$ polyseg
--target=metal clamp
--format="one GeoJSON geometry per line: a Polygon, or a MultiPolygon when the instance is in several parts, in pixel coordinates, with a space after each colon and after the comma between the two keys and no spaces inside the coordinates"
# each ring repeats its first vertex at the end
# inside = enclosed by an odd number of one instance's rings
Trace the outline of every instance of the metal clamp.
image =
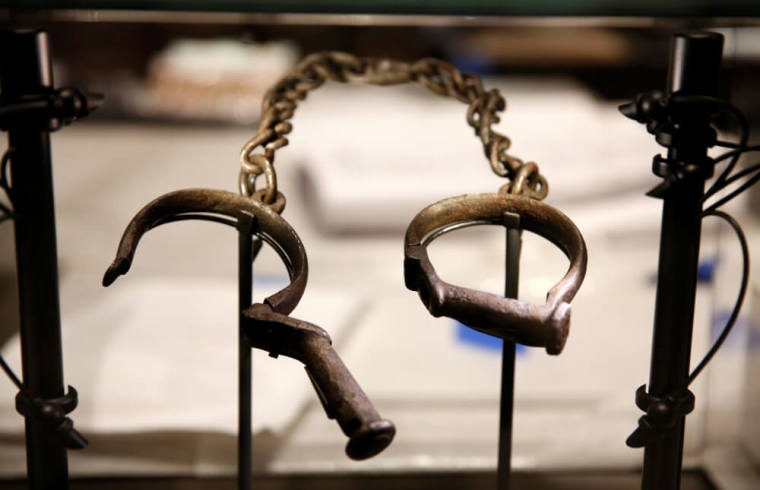
{"type": "Polygon", "coordinates": [[[649,394],[646,390],[646,385],[641,385],[636,392],[636,405],[643,411],[647,413],[638,420],[639,425],[627,439],[626,444],[633,448],[644,447],[651,441],[659,438],[674,427],[680,418],[693,411],[695,407],[695,395],[688,389],[677,395],[656,396],[649,394]]]}
{"type": "Polygon", "coordinates": [[[63,446],[69,449],[84,449],[88,444],[87,439],[74,428],[72,419],[65,416],[75,409],[78,403],[78,394],[75,388],[69,385],[67,393],[62,396],[50,399],[32,398],[23,389],[18,392],[15,401],[17,412],[26,417],[33,417],[41,419],[63,446]]]}
{"type": "Polygon", "coordinates": [[[242,313],[247,320],[246,333],[253,347],[268,351],[272,357],[283,355],[302,362],[328,417],[336,419],[343,432],[349,439],[345,449],[348,456],[356,460],[366,459],[379,453],[391,443],[395,434],[395,426],[388,420],[382,419],[364,392],[333,348],[329,335],[320,327],[278,312],[271,305],[255,304],[242,313]]]}
{"type": "Polygon", "coordinates": [[[406,287],[418,292],[424,304],[433,315],[453,318],[470,327],[488,334],[527,345],[545,347],[549,354],[559,354],[564,346],[569,332],[571,301],[583,281],[587,263],[587,250],[582,236],[571,220],[558,210],[537,200],[519,196],[499,194],[474,194],[449,198],[426,207],[413,220],[406,231],[404,270],[406,287]],[[505,225],[505,213],[519,214],[521,227],[545,237],[560,248],[570,260],[570,265],[564,277],[548,292],[545,305],[538,305],[450,284],[439,278],[429,259],[426,248],[435,238],[447,232],[464,227],[483,224],[505,225]]]}
{"type": "Polygon", "coordinates": [[[88,115],[103,103],[103,94],[88,93],[77,88],[67,87],[54,90],[48,87],[41,87],[40,93],[14,97],[0,96],[0,129],[5,131],[13,125],[26,125],[41,126],[50,131],[54,131],[88,115]]]}

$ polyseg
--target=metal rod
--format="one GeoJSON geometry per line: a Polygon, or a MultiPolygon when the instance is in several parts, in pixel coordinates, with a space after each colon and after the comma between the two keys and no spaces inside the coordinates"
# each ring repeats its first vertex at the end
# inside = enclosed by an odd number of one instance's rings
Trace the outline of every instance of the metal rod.
{"type": "Polygon", "coordinates": [[[252,468],[252,407],[251,403],[252,393],[252,347],[244,332],[244,318],[242,312],[251,305],[252,297],[252,260],[253,256],[252,233],[254,224],[252,216],[242,215],[239,220],[238,236],[239,244],[239,261],[238,265],[239,283],[239,334],[238,338],[239,350],[239,370],[238,374],[239,388],[238,439],[238,490],[251,490],[252,468]]]}
{"type": "MultiPolygon", "coordinates": [[[[18,120],[8,128],[8,144],[13,150],[11,169],[20,314],[20,331],[23,384],[30,396],[48,399],[64,395],[55,219],[49,133],[45,121],[18,120]]],[[[43,93],[52,88],[52,77],[46,32],[31,30],[2,31],[2,51],[0,62],[0,86],[5,100],[43,93]]],[[[51,433],[41,420],[27,416],[25,420],[28,480],[30,489],[68,489],[68,470],[66,449],[51,433]]]]}
{"type": "MultiPolygon", "coordinates": [[[[664,195],[651,363],[648,393],[655,396],[666,396],[686,389],[688,381],[701,225],[701,216],[705,177],[694,175],[689,178],[675,180],[664,195]]],[[[722,46],[722,37],[716,34],[691,34],[674,36],[669,77],[669,92],[687,95],[717,95],[717,82],[722,46]]],[[[642,479],[642,490],[677,490],[680,486],[685,416],[680,416],[676,424],[661,437],[654,439],[645,446],[642,479]]],[[[705,161],[708,142],[690,138],[668,150],[668,159],[672,161],[698,164],[705,161]]],[[[710,128],[708,115],[691,114],[685,124],[710,128]]]]}
{"type": "MultiPolygon", "coordinates": [[[[692,183],[681,188],[664,201],[663,209],[658,281],[650,374],[648,392],[655,396],[665,396],[684,388],[688,381],[697,268],[699,251],[701,199],[703,185],[692,183]]],[[[642,482],[642,488],[648,490],[674,490],[680,488],[680,478],[685,420],[683,415],[673,428],[661,437],[645,446],[642,482]]]]}
{"type": "MultiPolygon", "coordinates": [[[[513,411],[514,405],[514,384],[516,353],[516,345],[514,341],[503,340],[502,353],[502,360],[499,437],[497,475],[497,490],[510,490],[513,411]]],[[[521,246],[521,232],[519,228],[519,215],[509,213],[505,214],[506,231],[505,286],[505,297],[512,298],[517,298],[519,281],[519,266],[521,246]]]]}

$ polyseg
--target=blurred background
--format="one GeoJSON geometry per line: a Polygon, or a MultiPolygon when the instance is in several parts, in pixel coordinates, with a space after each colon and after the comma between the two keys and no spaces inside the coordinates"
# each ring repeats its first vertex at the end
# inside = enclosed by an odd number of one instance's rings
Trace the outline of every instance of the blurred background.
{"type": "MultiPolygon", "coordinates": [[[[86,451],[70,453],[71,474],[88,478],[157,477],[230,478],[236,471],[236,241],[234,232],[208,223],[179,223],[157,229],[143,240],[131,272],[106,290],[99,284],[126,224],[143,205],[164,192],[194,186],[236,191],[240,148],[256,131],[263,92],[305,55],[326,49],[409,61],[433,56],[483,76],[486,88],[499,88],[508,106],[495,130],[510,136],[514,156],[536,161],[551,185],[547,201],[576,221],[590,249],[587,279],[573,305],[572,329],[565,352],[554,358],[535,348],[518,349],[513,464],[526,488],[637,488],[642,452],[624,446],[641,413],[634,405],[634,391],[648,379],[660,218],[660,201],[643,195],[659,181],[651,172],[651,157],[663,151],[642,126],[619,115],[616,106],[647,90],[664,88],[671,34],[704,24],[726,36],[721,93],[760,126],[760,29],[749,20],[697,22],[635,18],[543,19],[201,14],[68,13],[33,17],[49,31],[56,86],[77,86],[106,96],[101,109],[52,137],[60,271],[65,377],[81,394],[73,419],[92,444],[86,451]]],[[[279,150],[275,168],[288,203],[283,215],[299,233],[309,255],[311,280],[294,315],[326,328],[351,371],[382,414],[397,423],[396,441],[380,456],[359,464],[344,457],[345,438],[324,413],[298,362],[254,352],[254,470],[260,479],[298,479],[308,475],[341,475],[346,483],[358,475],[473,474],[472,488],[488,488],[496,460],[501,353],[498,343],[446,318],[432,319],[415,294],[402,286],[403,234],[408,223],[423,206],[452,195],[496,191],[504,182],[493,174],[465,118],[466,106],[414,86],[347,86],[328,82],[298,106],[288,147],[279,150]]],[[[698,408],[687,418],[684,488],[757,488],[760,442],[760,284],[755,273],[740,320],[724,347],[694,385],[698,408]]],[[[720,332],[735,299],[741,272],[739,246],[728,227],[705,221],[692,359],[695,365],[720,332]]],[[[443,280],[499,293],[504,280],[504,232],[498,227],[477,227],[451,233],[431,244],[431,258],[443,280]]],[[[547,241],[524,234],[519,296],[538,302],[565,271],[567,259],[547,241]]],[[[0,341],[3,357],[20,370],[12,225],[0,226],[0,341]]],[[[14,386],[4,377],[0,379],[0,476],[10,481],[25,474],[23,420],[13,409],[14,386]]],[[[273,251],[264,250],[254,265],[254,300],[259,301],[286,283],[286,271],[273,251]]],[[[756,188],[728,206],[744,225],[754,257],[760,252],[760,193],[756,188]]],[[[718,122],[722,138],[736,140],[735,128],[729,119],[718,122]]],[[[18,23],[25,16],[4,10],[4,23],[18,23]]]]}

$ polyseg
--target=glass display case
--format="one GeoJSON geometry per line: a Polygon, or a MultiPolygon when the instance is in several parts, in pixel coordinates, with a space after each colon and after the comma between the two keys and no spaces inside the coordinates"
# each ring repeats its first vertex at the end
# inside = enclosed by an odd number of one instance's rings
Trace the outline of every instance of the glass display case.
{"type": "MultiPolygon", "coordinates": [[[[551,188],[546,201],[574,220],[588,247],[588,273],[573,303],[572,327],[563,353],[550,357],[543,348],[516,346],[512,458],[512,488],[641,488],[642,451],[624,444],[643,412],[634,404],[635,392],[649,377],[661,226],[661,202],[645,195],[662,180],[652,173],[652,157],[665,151],[643,127],[617,111],[638,94],[665,87],[672,33],[703,28],[726,36],[718,92],[746,115],[752,135],[759,107],[753,87],[760,68],[760,5],[752,2],[476,2],[158,2],[102,1],[90,2],[3,2],[0,18],[6,27],[35,26],[48,32],[55,87],[84,87],[105,97],[97,112],[51,136],[64,380],[79,392],[79,407],[69,415],[90,446],[67,454],[73,488],[128,485],[144,488],[234,488],[237,468],[238,435],[237,233],[208,223],[186,222],[152,231],[140,246],[130,274],[105,290],[100,283],[127,223],[146,202],[172,190],[201,187],[237,191],[240,148],[256,133],[265,91],[306,55],[325,50],[410,62],[435,56],[482,78],[485,89],[498,89],[507,102],[496,128],[511,140],[510,154],[538,163],[551,188]]],[[[404,232],[419,209],[451,195],[496,192],[505,181],[494,175],[467,121],[467,106],[414,86],[384,87],[329,82],[299,103],[288,145],[277,152],[278,187],[287,192],[286,218],[309,251],[309,285],[294,314],[326,329],[334,347],[382,416],[394,422],[397,436],[385,452],[360,463],[345,457],[345,438],[326,414],[299,362],[253,351],[253,488],[496,488],[502,365],[502,342],[446,317],[434,318],[404,284],[404,232]]],[[[691,385],[697,404],[686,420],[681,488],[743,489],[758,486],[757,409],[758,281],[751,273],[749,291],[735,328],[704,373],[691,385]]],[[[699,256],[692,351],[693,367],[720,334],[734,304],[742,272],[741,250],[729,226],[705,219],[699,256]]],[[[504,294],[505,236],[500,226],[455,230],[429,245],[440,278],[481,291],[504,294]]],[[[23,417],[16,412],[16,385],[2,376],[0,386],[0,488],[24,488],[27,469],[23,417]]],[[[564,254],[538,235],[523,233],[518,297],[539,304],[568,267],[564,254]]],[[[0,226],[0,353],[14,370],[22,371],[12,225],[0,226]]],[[[253,264],[253,299],[257,303],[288,284],[288,273],[276,251],[265,245],[253,264]]],[[[727,207],[743,225],[751,253],[760,250],[760,229],[753,195],[742,195],[727,207]]],[[[720,140],[737,141],[741,130],[730,116],[713,121],[720,140]]],[[[755,164],[750,152],[737,163],[743,169],[755,164]]]]}

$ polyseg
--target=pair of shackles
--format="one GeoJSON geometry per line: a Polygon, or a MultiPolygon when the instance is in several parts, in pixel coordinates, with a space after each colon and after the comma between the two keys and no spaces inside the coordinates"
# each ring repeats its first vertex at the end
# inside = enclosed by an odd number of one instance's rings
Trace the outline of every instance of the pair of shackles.
{"type": "Polygon", "coordinates": [[[388,447],[395,434],[395,425],[381,417],[332,347],[329,335],[320,327],[289,316],[304,294],[309,267],[303,244],[293,228],[280,216],[286,200],[277,189],[273,161],[274,151],[288,143],[282,136],[293,128],[285,120],[292,117],[296,102],[327,79],[344,82],[357,81],[386,85],[416,80],[439,94],[454,96],[470,104],[467,121],[475,128],[496,173],[513,179],[497,193],[465,195],[439,201],[423,209],[411,222],[405,236],[404,280],[408,289],[416,291],[432,315],[451,317],[472,328],[494,336],[532,346],[544,347],[549,354],[560,354],[569,333],[570,303],[583,281],[587,260],[585,241],[573,222],[558,210],[539,201],[549,188],[533,162],[524,163],[505,153],[510,141],[490,128],[499,118],[494,114],[505,107],[497,91],[484,92],[476,75],[458,72],[452,65],[435,60],[424,60],[411,64],[372,59],[360,59],[344,53],[319,53],[306,58],[266,94],[259,132],[242,150],[243,163],[240,176],[241,195],[219,190],[189,189],[166,193],[145,206],[130,222],[121,239],[115,259],[102,280],[106,287],[130,268],[139,240],[147,231],[162,224],[187,219],[204,219],[239,227],[243,220],[253,221],[251,232],[270,245],[284,262],[291,280],[285,288],[242,311],[245,329],[252,346],[269,352],[273,356],[283,355],[302,361],[329,418],[335,418],[349,440],[345,452],[353,459],[366,459],[388,447]],[[565,276],[548,292],[545,304],[540,305],[452,285],[439,278],[427,254],[427,245],[443,233],[468,226],[486,224],[508,225],[507,215],[519,215],[520,227],[538,234],[558,246],[571,261],[565,276]],[[255,178],[264,173],[268,187],[256,191],[255,178]],[[265,155],[250,155],[257,145],[265,146],[265,155]]]}

